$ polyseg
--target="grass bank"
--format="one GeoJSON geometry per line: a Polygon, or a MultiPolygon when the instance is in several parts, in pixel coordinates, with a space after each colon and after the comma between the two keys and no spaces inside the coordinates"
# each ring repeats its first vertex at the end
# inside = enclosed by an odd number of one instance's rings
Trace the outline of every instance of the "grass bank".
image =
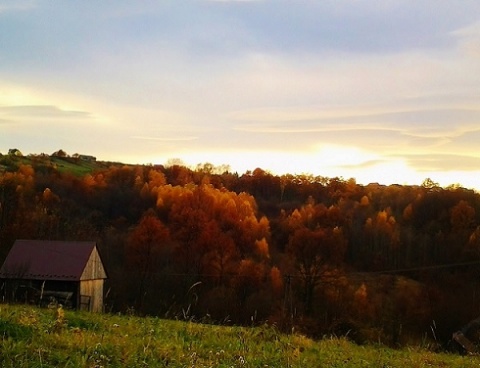
{"type": "Polygon", "coordinates": [[[300,335],[285,335],[268,326],[258,328],[230,327],[160,319],[66,311],[0,304],[0,367],[97,367],[299,367],[480,367],[480,358],[432,352],[418,348],[395,350],[380,346],[358,346],[345,339],[331,338],[315,341],[300,335]]]}

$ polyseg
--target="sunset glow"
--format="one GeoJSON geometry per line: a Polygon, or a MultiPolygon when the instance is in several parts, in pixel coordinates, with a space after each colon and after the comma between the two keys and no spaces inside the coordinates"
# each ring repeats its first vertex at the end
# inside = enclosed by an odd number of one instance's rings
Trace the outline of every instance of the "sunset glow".
{"type": "Polygon", "coordinates": [[[68,153],[92,154],[101,160],[161,164],[177,158],[192,166],[205,162],[228,166],[239,174],[258,167],[276,174],[309,174],[330,177],[355,178],[358,183],[419,184],[427,177],[443,186],[455,184],[480,190],[480,112],[479,97],[480,75],[480,3],[476,1],[444,2],[388,1],[380,4],[368,1],[303,1],[293,4],[288,1],[199,1],[138,3],[124,2],[18,0],[2,2],[0,12],[0,151],[3,155],[11,148],[18,148],[24,153],[51,153],[61,148],[68,153]]]}

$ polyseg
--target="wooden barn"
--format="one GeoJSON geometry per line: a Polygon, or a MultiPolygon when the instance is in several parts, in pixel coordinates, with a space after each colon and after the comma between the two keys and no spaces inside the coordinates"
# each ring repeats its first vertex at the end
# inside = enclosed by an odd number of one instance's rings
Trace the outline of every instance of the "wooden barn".
{"type": "Polygon", "coordinates": [[[17,240],[10,251],[0,271],[0,294],[3,300],[38,304],[45,305],[58,302],[68,307],[100,313],[103,309],[103,294],[104,282],[107,276],[95,242],[59,241],[27,240],[17,240]]]}

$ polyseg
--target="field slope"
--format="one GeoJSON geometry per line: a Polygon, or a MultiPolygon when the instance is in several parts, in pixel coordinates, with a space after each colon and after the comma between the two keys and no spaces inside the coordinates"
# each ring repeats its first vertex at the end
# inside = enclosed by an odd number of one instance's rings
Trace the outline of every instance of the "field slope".
{"type": "Polygon", "coordinates": [[[204,367],[479,367],[480,357],[464,356],[434,353],[418,348],[395,350],[380,346],[358,346],[344,339],[331,338],[315,341],[296,334],[288,335],[281,334],[271,327],[250,328],[246,327],[229,327],[151,318],[88,313],[0,304],[0,367],[204,367]]]}
{"type": "Polygon", "coordinates": [[[91,160],[92,161],[69,157],[60,157],[43,155],[31,156],[0,155],[0,174],[3,170],[16,171],[20,165],[30,165],[39,171],[54,170],[63,173],[69,173],[76,176],[83,176],[99,170],[103,170],[113,165],[123,165],[125,164],[91,160]]]}

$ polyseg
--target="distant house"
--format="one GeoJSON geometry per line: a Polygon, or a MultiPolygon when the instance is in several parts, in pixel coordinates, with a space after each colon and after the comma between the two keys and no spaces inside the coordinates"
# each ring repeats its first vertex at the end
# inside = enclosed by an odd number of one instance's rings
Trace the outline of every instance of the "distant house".
{"type": "Polygon", "coordinates": [[[94,162],[96,161],[96,157],[91,155],[88,155],[76,153],[72,155],[72,158],[83,160],[83,161],[94,162]]]}
{"type": "Polygon", "coordinates": [[[57,241],[23,240],[17,240],[14,244],[0,270],[0,292],[3,300],[25,302],[46,305],[53,301],[64,304],[68,307],[95,312],[102,312],[103,305],[104,282],[107,276],[95,242],[57,241]]]}
{"type": "Polygon", "coordinates": [[[96,161],[96,157],[95,156],[87,155],[80,154],[79,157],[81,160],[90,162],[94,162],[96,161]]]}

